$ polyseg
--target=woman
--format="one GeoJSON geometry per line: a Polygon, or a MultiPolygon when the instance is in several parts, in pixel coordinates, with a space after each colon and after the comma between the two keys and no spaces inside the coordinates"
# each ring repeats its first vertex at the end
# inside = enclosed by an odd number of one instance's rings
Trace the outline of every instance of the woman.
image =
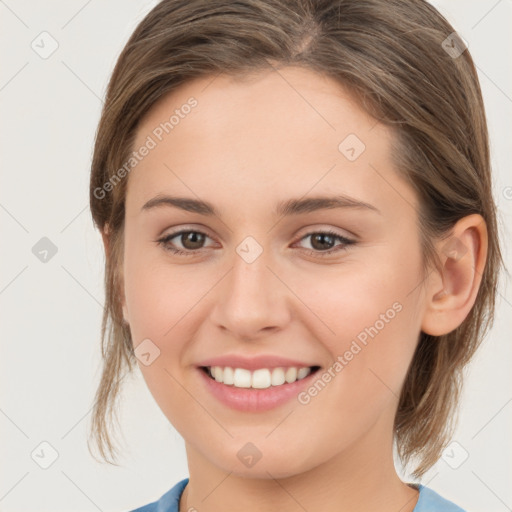
{"type": "Polygon", "coordinates": [[[470,361],[492,319],[500,259],[484,108],[475,68],[463,40],[432,6],[421,0],[297,0],[191,1],[163,0],[143,19],[121,53],[110,81],[95,144],[90,187],[91,211],[106,249],[106,303],[102,325],[104,370],[96,398],[93,428],[102,456],[116,455],[107,431],[122,373],[137,364],[159,407],[185,440],[190,475],[140,511],[226,510],[455,511],[462,510],[424,485],[402,482],[393,465],[394,442],[403,465],[414,463],[413,475],[419,479],[437,460],[449,441],[463,368],[470,361]]]}

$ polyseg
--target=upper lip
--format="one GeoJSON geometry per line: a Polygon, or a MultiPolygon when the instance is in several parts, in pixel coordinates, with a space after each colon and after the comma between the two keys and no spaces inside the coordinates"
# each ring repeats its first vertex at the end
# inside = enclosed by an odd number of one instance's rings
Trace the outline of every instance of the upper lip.
{"type": "Polygon", "coordinates": [[[241,368],[249,370],[255,370],[261,368],[292,367],[303,368],[301,367],[321,366],[319,365],[292,359],[285,358],[277,355],[262,355],[249,357],[232,354],[211,358],[204,360],[197,365],[200,367],[210,367],[217,366],[224,367],[241,368]]]}

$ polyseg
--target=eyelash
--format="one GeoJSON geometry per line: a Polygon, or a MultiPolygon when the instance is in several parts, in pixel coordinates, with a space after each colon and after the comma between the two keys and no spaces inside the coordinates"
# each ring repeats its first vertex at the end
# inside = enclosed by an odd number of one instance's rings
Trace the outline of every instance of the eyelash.
{"type": "MultiPolygon", "coordinates": [[[[323,231],[312,231],[304,235],[299,241],[316,234],[329,235],[339,240],[344,244],[340,247],[330,249],[326,251],[311,250],[306,249],[306,251],[309,255],[322,257],[331,255],[334,253],[347,250],[347,246],[356,244],[356,241],[344,237],[333,231],[327,230],[323,231]]],[[[159,244],[163,246],[165,250],[167,250],[177,255],[184,256],[195,256],[201,249],[195,250],[183,250],[171,247],[169,244],[171,239],[176,238],[176,237],[185,233],[197,233],[210,238],[206,233],[196,230],[183,230],[169,234],[155,241],[159,244]]]]}

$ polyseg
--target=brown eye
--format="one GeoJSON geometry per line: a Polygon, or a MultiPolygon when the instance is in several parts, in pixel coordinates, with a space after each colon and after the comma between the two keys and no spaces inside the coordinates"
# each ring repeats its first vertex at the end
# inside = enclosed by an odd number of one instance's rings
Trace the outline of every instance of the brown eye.
{"type": "Polygon", "coordinates": [[[183,230],[178,232],[167,235],[156,241],[160,244],[167,250],[173,253],[183,255],[194,255],[202,249],[206,239],[211,237],[200,231],[190,230],[183,230]]]}
{"type": "Polygon", "coordinates": [[[205,240],[205,236],[203,233],[191,231],[186,232],[182,232],[180,235],[180,241],[185,249],[191,250],[195,250],[200,249],[205,240]]]}
{"type": "MultiPolygon", "coordinates": [[[[164,247],[164,249],[178,255],[191,256],[198,254],[201,250],[205,248],[204,242],[211,237],[200,231],[192,230],[183,230],[178,232],[169,234],[155,241],[164,247]]],[[[312,249],[305,249],[310,255],[319,256],[328,256],[347,249],[349,245],[357,244],[356,242],[331,231],[319,231],[309,233],[303,237],[300,241],[310,238],[311,240],[310,244],[312,249]],[[336,240],[342,242],[336,245],[336,240]]]]}
{"type": "Polygon", "coordinates": [[[321,251],[328,250],[332,248],[335,242],[335,237],[331,235],[323,233],[316,233],[311,236],[311,244],[313,248],[321,251]]]}
{"type": "Polygon", "coordinates": [[[348,246],[356,244],[356,240],[351,240],[332,231],[318,231],[316,232],[311,232],[305,235],[300,241],[310,238],[310,245],[312,249],[307,249],[307,252],[312,255],[319,256],[328,256],[341,251],[347,250],[348,246]],[[342,242],[336,245],[337,240],[342,242]]]}

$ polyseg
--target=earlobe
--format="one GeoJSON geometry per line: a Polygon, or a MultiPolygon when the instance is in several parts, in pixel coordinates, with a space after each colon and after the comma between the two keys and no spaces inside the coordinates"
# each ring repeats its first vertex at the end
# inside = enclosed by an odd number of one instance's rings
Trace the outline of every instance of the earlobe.
{"type": "Polygon", "coordinates": [[[474,304],[481,282],[487,256],[488,241],[485,220],[479,214],[472,214],[459,220],[453,228],[450,238],[439,241],[437,245],[438,253],[442,264],[441,275],[436,270],[427,287],[426,306],[422,326],[422,331],[433,336],[441,336],[455,330],[466,318],[474,304]]]}

